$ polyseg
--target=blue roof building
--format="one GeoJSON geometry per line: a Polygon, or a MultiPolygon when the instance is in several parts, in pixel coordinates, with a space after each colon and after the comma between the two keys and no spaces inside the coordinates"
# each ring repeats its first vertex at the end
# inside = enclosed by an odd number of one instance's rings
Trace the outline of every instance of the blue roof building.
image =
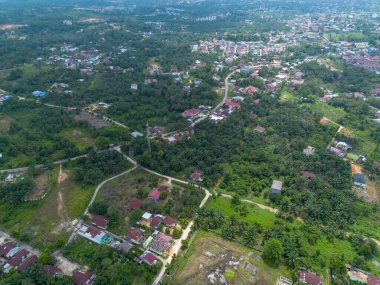
{"type": "Polygon", "coordinates": [[[33,96],[38,97],[43,97],[47,94],[43,91],[40,91],[36,90],[38,91],[33,91],[32,94],[33,96]]]}

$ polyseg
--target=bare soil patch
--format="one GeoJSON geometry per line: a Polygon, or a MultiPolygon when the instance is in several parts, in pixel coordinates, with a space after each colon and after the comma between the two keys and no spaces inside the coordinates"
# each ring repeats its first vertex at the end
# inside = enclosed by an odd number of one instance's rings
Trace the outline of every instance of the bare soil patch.
{"type": "Polygon", "coordinates": [[[81,17],[80,22],[85,23],[99,23],[103,22],[103,20],[98,18],[82,18],[81,17]]]}
{"type": "Polygon", "coordinates": [[[12,122],[10,119],[1,119],[0,122],[0,133],[8,133],[12,122]]]}
{"type": "Polygon", "coordinates": [[[0,30],[10,30],[20,28],[25,26],[27,25],[15,24],[4,24],[0,25],[0,30]]]}
{"type": "Polygon", "coordinates": [[[378,179],[374,180],[370,180],[368,176],[366,176],[366,188],[365,190],[361,189],[356,189],[355,191],[358,196],[363,198],[365,202],[371,203],[375,203],[379,204],[380,202],[379,198],[380,186],[380,180],[378,179]]]}
{"type": "Polygon", "coordinates": [[[81,111],[80,114],[76,115],[74,118],[77,120],[81,121],[85,121],[89,123],[90,125],[95,127],[96,128],[101,128],[112,124],[112,123],[108,121],[101,118],[95,116],[85,111],[81,111]]]}
{"type": "Polygon", "coordinates": [[[50,175],[48,170],[45,170],[33,177],[34,182],[35,184],[31,191],[30,191],[26,197],[26,200],[31,200],[40,199],[46,194],[49,189],[49,181],[50,175]]]}
{"type": "Polygon", "coordinates": [[[173,280],[172,284],[186,284],[190,285],[197,284],[241,284],[262,285],[273,284],[277,277],[273,272],[267,272],[263,270],[263,262],[260,256],[235,243],[230,242],[214,235],[207,235],[196,239],[192,247],[194,250],[188,260],[183,270],[178,273],[173,280]]]}

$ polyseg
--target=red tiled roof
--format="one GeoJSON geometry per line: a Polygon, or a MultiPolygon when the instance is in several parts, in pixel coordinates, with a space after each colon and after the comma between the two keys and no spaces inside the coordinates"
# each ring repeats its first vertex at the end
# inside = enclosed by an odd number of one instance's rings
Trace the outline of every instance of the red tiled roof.
{"type": "Polygon", "coordinates": [[[159,190],[155,188],[156,189],[154,189],[150,192],[148,196],[150,198],[154,198],[152,199],[158,200],[160,197],[160,192],[159,190]]]}
{"type": "Polygon", "coordinates": [[[157,189],[161,192],[167,192],[169,190],[168,186],[162,185],[157,189]]]}
{"type": "Polygon", "coordinates": [[[224,105],[235,108],[240,108],[240,104],[234,102],[229,100],[226,100],[224,103],[224,105]]]}
{"type": "Polygon", "coordinates": [[[91,285],[93,284],[93,280],[95,277],[95,276],[92,272],[88,271],[83,273],[83,272],[78,271],[74,271],[72,277],[72,279],[75,285],[91,285]]]}
{"type": "Polygon", "coordinates": [[[97,235],[101,234],[101,230],[95,227],[91,226],[89,226],[86,232],[87,233],[91,235],[93,237],[97,236],[97,235]]]}
{"type": "Polygon", "coordinates": [[[143,204],[144,202],[141,200],[135,198],[129,203],[128,208],[128,210],[134,210],[140,208],[143,204]]]}
{"type": "Polygon", "coordinates": [[[310,272],[306,270],[300,270],[299,275],[299,280],[303,283],[310,285],[323,285],[321,277],[310,272]]]}
{"type": "Polygon", "coordinates": [[[38,261],[38,257],[35,255],[33,255],[29,257],[18,267],[18,270],[22,272],[28,269],[32,264],[37,262],[38,261]]]}
{"type": "Polygon", "coordinates": [[[149,252],[148,251],[145,255],[144,253],[143,260],[150,265],[153,265],[156,261],[157,259],[155,255],[149,252]]]}
{"type": "Polygon", "coordinates": [[[301,171],[301,176],[305,177],[306,178],[311,179],[315,177],[315,174],[312,173],[307,171],[301,171]]]}
{"type": "Polygon", "coordinates": [[[0,256],[6,256],[11,250],[17,246],[17,244],[15,242],[11,241],[9,242],[8,242],[0,246],[0,256]]]}
{"type": "Polygon", "coordinates": [[[157,216],[153,218],[150,223],[150,227],[155,228],[156,228],[161,224],[163,220],[160,216],[157,216]]]}
{"type": "Polygon", "coordinates": [[[24,249],[22,249],[13,256],[13,258],[8,261],[8,264],[14,267],[18,266],[21,262],[30,252],[28,250],[24,249]]]}
{"type": "Polygon", "coordinates": [[[183,112],[183,116],[186,117],[192,117],[198,115],[200,111],[199,109],[191,108],[192,109],[188,109],[183,112]]]}
{"type": "Polygon", "coordinates": [[[367,285],[380,285],[380,278],[376,277],[377,276],[370,275],[369,277],[368,275],[367,285]]]}
{"type": "Polygon", "coordinates": [[[202,180],[203,172],[203,171],[197,169],[195,170],[194,170],[190,177],[190,179],[194,181],[198,181],[202,180]]]}
{"type": "Polygon", "coordinates": [[[92,224],[93,224],[99,227],[104,229],[107,228],[109,220],[105,217],[100,215],[92,214],[92,224]]]}
{"type": "Polygon", "coordinates": [[[150,246],[151,250],[153,250],[159,253],[163,253],[167,252],[170,248],[171,246],[171,242],[172,238],[171,237],[161,233],[159,233],[154,239],[151,244],[150,246]]]}

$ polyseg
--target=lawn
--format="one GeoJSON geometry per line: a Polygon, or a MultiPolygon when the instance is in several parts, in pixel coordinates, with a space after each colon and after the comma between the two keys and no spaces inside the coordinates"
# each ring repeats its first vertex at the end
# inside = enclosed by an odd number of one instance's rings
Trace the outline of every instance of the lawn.
{"type": "Polygon", "coordinates": [[[88,147],[94,147],[95,149],[95,142],[93,138],[92,137],[90,132],[83,129],[77,128],[71,128],[65,130],[60,133],[61,136],[67,139],[71,142],[74,143],[80,152],[84,152],[88,147]]]}
{"type": "MultiPolygon", "coordinates": [[[[239,216],[238,219],[249,223],[255,222],[262,226],[263,228],[267,228],[271,227],[276,219],[276,214],[264,209],[262,209],[252,204],[245,203],[247,206],[248,212],[248,216],[244,217],[239,216]]],[[[231,199],[223,197],[219,197],[215,199],[210,199],[207,203],[207,207],[219,210],[223,213],[224,216],[228,217],[233,215],[237,216],[238,215],[235,210],[231,206],[231,199]]]]}
{"type": "Polygon", "coordinates": [[[336,122],[340,119],[344,118],[347,114],[345,110],[342,108],[337,108],[330,105],[326,103],[321,102],[318,100],[313,103],[305,103],[301,106],[305,106],[308,107],[313,110],[320,113],[324,116],[335,122],[336,122]]]}
{"type": "Polygon", "coordinates": [[[290,272],[284,267],[276,268],[272,268],[265,264],[261,258],[259,252],[255,252],[241,245],[224,239],[216,235],[206,232],[201,232],[196,237],[194,241],[191,245],[180,265],[179,269],[170,283],[171,284],[209,284],[209,277],[216,278],[214,283],[219,284],[223,278],[228,279],[228,284],[247,284],[258,285],[275,284],[276,280],[281,276],[290,277],[290,272]],[[247,265],[254,266],[257,270],[257,274],[253,274],[245,269],[247,265]]]}

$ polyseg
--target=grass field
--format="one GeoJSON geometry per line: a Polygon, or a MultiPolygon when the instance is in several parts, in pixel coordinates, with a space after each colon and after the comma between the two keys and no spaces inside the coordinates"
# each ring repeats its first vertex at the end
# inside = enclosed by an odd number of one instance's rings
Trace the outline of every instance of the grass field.
{"type": "Polygon", "coordinates": [[[223,280],[227,280],[227,284],[242,284],[263,285],[274,284],[279,276],[283,276],[290,277],[290,273],[284,266],[277,269],[267,266],[260,257],[260,254],[238,244],[226,240],[216,235],[210,233],[200,232],[197,236],[188,251],[183,261],[180,266],[180,270],[176,274],[170,284],[181,284],[185,285],[189,284],[223,284],[223,280]],[[251,266],[257,270],[256,275],[247,270],[247,265],[251,266]]]}
{"type": "Polygon", "coordinates": [[[290,92],[286,90],[284,90],[281,95],[280,100],[283,102],[294,102],[296,100],[296,96],[290,92]]]}
{"type": "Polygon", "coordinates": [[[65,169],[67,174],[67,178],[59,184],[57,183],[59,170],[56,166],[51,172],[51,178],[49,182],[50,191],[43,200],[26,202],[13,209],[8,209],[6,204],[0,204],[0,225],[13,236],[34,246],[41,249],[48,247],[55,249],[65,243],[71,232],[69,229],[71,225],[71,221],[80,217],[83,213],[93,193],[95,186],[87,187],[82,187],[75,182],[70,171],[65,169]],[[59,202],[59,192],[61,192],[62,198],[62,211],[60,211],[58,206],[59,202]]]}
{"type": "MultiPolygon", "coordinates": [[[[244,221],[250,223],[255,222],[262,226],[262,227],[267,228],[272,226],[276,218],[276,214],[271,212],[267,210],[261,209],[253,204],[247,204],[248,214],[246,217],[238,217],[239,220],[244,221]]],[[[207,207],[219,210],[227,217],[238,214],[235,211],[231,206],[231,199],[223,197],[219,197],[215,199],[210,199],[208,203],[207,202],[207,207]]]]}
{"type": "Polygon", "coordinates": [[[329,105],[318,100],[314,102],[316,103],[306,103],[301,106],[306,106],[317,112],[321,113],[324,116],[328,118],[333,121],[337,122],[338,120],[343,118],[347,115],[346,111],[342,108],[337,108],[329,105]]]}
{"type": "Polygon", "coordinates": [[[95,147],[95,142],[91,135],[88,131],[81,129],[76,128],[74,129],[68,129],[61,132],[60,135],[76,145],[77,148],[82,152],[86,150],[86,148],[91,147],[95,147]]]}

